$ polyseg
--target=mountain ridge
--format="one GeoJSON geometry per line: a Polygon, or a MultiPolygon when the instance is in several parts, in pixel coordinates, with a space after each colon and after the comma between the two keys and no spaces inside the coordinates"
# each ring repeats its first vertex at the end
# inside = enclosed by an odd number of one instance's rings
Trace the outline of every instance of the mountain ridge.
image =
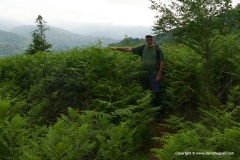
{"type": "Polygon", "coordinates": [[[27,49],[28,43],[32,42],[31,41],[30,37],[28,37],[18,34],[10,32],[8,32],[0,30],[0,57],[8,55],[13,55],[17,54],[22,53],[27,49]]]}
{"type": "MultiPolygon", "coordinates": [[[[49,26],[49,30],[46,31],[46,40],[53,45],[52,50],[53,51],[62,51],[77,47],[83,47],[96,44],[98,44],[100,39],[102,46],[106,46],[109,44],[119,42],[119,40],[111,39],[113,38],[101,37],[93,37],[85,35],[79,34],[75,34],[69,31],[59,28],[57,28],[49,26]]],[[[22,26],[15,27],[9,31],[4,31],[0,30],[0,56],[11,55],[19,54],[24,53],[27,48],[31,43],[32,38],[30,33],[36,29],[36,26],[30,25],[20,25],[22,26]]]]}

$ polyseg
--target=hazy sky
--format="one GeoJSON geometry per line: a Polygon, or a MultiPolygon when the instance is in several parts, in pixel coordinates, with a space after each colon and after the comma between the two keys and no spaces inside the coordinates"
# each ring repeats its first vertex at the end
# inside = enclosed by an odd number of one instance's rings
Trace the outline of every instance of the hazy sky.
{"type": "MultiPolygon", "coordinates": [[[[126,25],[131,26],[136,25],[140,25],[148,27],[152,26],[155,20],[154,16],[157,14],[149,8],[152,3],[148,0],[0,0],[0,20],[11,21],[13,20],[21,25],[35,25],[35,20],[39,14],[48,22],[48,25],[58,27],[72,27],[75,25],[83,23],[103,23],[117,25],[126,25]]],[[[233,4],[239,3],[240,0],[233,0],[233,4]]],[[[160,0],[163,2],[169,0],[160,0]]]]}
{"type": "Polygon", "coordinates": [[[55,26],[53,25],[73,24],[85,22],[90,23],[107,23],[117,25],[138,25],[149,26],[153,25],[155,12],[150,9],[149,8],[152,3],[148,0],[0,0],[0,18],[2,19],[15,20],[22,24],[33,24],[38,15],[42,15],[42,16],[48,23],[48,25],[55,26]]]}

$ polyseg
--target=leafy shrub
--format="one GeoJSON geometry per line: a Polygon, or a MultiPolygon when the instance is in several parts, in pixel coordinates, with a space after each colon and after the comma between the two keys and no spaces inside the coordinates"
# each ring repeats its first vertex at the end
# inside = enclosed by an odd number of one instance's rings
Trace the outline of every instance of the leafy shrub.
{"type": "Polygon", "coordinates": [[[162,109],[168,110],[168,113],[172,113],[185,116],[189,118],[192,116],[196,115],[195,111],[199,104],[200,98],[200,94],[202,91],[202,87],[204,82],[202,78],[203,63],[203,59],[199,55],[189,48],[185,46],[179,45],[174,46],[164,45],[163,48],[165,55],[166,60],[164,70],[164,76],[161,82],[162,89],[163,93],[161,94],[163,105],[162,109]]]}
{"type": "Polygon", "coordinates": [[[139,58],[133,55],[111,51],[105,48],[97,47],[90,47],[82,49],[76,49],[66,52],[53,54],[40,52],[31,56],[29,55],[19,55],[9,58],[0,59],[1,88],[0,86],[0,93],[3,99],[10,99],[2,102],[3,106],[0,115],[2,116],[0,145],[3,153],[1,156],[6,159],[63,159],[128,159],[134,153],[138,155],[137,151],[150,140],[149,124],[152,120],[152,118],[157,109],[151,106],[152,94],[150,91],[142,92],[142,89],[138,82],[139,66],[139,58]],[[4,114],[5,111],[10,114],[4,114]]]}
{"type": "MultiPolygon", "coordinates": [[[[112,114],[107,114],[102,112],[90,111],[84,111],[82,114],[69,107],[69,116],[62,115],[61,118],[58,118],[57,122],[47,128],[43,127],[40,129],[38,128],[27,141],[26,145],[19,148],[22,154],[19,153],[20,159],[107,159],[117,159],[128,159],[130,155],[136,151],[143,142],[138,140],[143,138],[138,135],[144,131],[142,128],[144,124],[145,128],[151,117],[146,118],[139,123],[141,121],[136,122],[130,119],[125,121],[121,121],[117,124],[113,123],[112,119],[119,114],[116,113],[112,114]]],[[[134,116],[138,113],[133,113],[130,108],[128,115],[134,116]]],[[[145,112],[142,112],[138,114],[142,114],[145,112]]]]}
{"type": "MultiPolygon", "coordinates": [[[[26,103],[23,112],[33,116],[32,120],[36,122],[50,122],[56,120],[56,117],[62,113],[66,113],[68,106],[82,110],[91,109],[96,109],[96,104],[93,102],[98,99],[110,102],[114,102],[125,99],[124,104],[119,103],[118,107],[125,107],[125,104],[129,104],[135,103],[138,96],[134,96],[139,90],[138,78],[139,66],[138,59],[136,56],[129,54],[120,54],[116,52],[112,52],[106,49],[95,47],[91,47],[83,49],[75,49],[68,52],[56,54],[40,53],[30,56],[24,55],[20,55],[10,58],[1,59],[0,67],[1,69],[1,80],[2,86],[0,90],[1,94],[6,97],[18,98],[14,102],[26,103]]],[[[13,105],[19,105],[14,103],[13,103],[13,105]]]]}
{"type": "Polygon", "coordinates": [[[228,105],[218,108],[214,107],[210,110],[200,109],[202,113],[202,117],[200,122],[194,123],[173,117],[170,117],[168,120],[169,125],[171,126],[175,124],[179,129],[176,134],[167,133],[162,138],[154,138],[165,143],[164,147],[161,149],[153,149],[156,153],[157,157],[161,159],[191,159],[226,159],[234,159],[239,158],[240,154],[239,150],[240,150],[238,142],[240,141],[239,137],[240,133],[240,124],[238,116],[240,110],[240,106],[233,103],[229,99],[228,105]],[[233,153],[233,155],[192,155],[196,152],[206,153],[209,152],[226,152],[233,153]],[[178,155],[178,153],[185,153],[182,155],[178,155]],[[190,152],[190,156],[186,154],[190,152]]]}
{"type": "Polygon", "coordinates": [[[239,84],[240,77],[239,76],[240,70],[240,66],[238,62],[240,61],[239,53],[240,51],[239,42],[239,32],[235,32],[227,36],[223,36],[218,34],[216,34],[217,40],[213,43],[214,47],[212,48],[213,52],[213,54],[210,62],[213,74],[213,81],[214,79],[212,86],[214,89],[215,95],[219,98],[220,102],[225,104],[227,100],[227,95],[232,88],[233,87],[239,84]]]}
{"type": "Polygon", "coordinates": [[[19,114],[14,113],[12,109],[10,107],[10,100],[0,99],[0,159],[12,159],[13,157],[17,158],[16,154],[17,155],[20,153],[19,148],[21,145],[25,145],[27,140],[29,137],[29,124],[26,117],[24,117],[19,114]]]}

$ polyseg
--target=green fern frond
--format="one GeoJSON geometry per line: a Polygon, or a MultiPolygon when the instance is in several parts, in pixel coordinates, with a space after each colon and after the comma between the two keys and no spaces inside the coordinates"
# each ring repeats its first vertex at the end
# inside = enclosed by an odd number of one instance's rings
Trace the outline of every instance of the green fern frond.
{"type": "Polygon", "coordinates": [[[166,119],[163,120],[167,123],[161,124],[159,125],[166,127],[170,129],[178,129],[183,127],[183,125],[184,117],[179,117],[172,115],[170,115],[170,117],[166,119]]]}

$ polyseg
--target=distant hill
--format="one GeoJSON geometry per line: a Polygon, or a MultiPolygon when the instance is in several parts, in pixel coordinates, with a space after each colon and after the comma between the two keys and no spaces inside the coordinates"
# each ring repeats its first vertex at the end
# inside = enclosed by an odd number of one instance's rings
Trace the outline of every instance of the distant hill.
{"type": "MultiPolygon", "coordinates": [[[[79,34],[75,34],[70,32],[63,29],[53,27],[49,27],[49,30],[46,31],[46,37],[47,41],[54,45],[52,49],[56,51],[70,49],[70,48],[79,47],[83,47],[98,43],[99,40],[101,40],[103,46],[107,46],[110,43],[114,43],[120,41],[118,40],[117,40],[105,37],[97,37],[87,36],[79,34]]],[[[31,37],[31,35],[30,33],[34,31],[36,28],[36,26],[29,25],[25,25],[23,26],[19,26],[12,29],[11,32],[20,34],[31,37]]]]}
{"type": "MultiPolygon", "coordinates": [[[[106,46],[111,43],[115,43],[119,41],[117,40],[105,37],[95,37],[87,36],[79,34],[74,34],[68,31],[59,28],[49,27],[49,30],[46,31],[46,37],[47,41],[53,45],[52,48],[53,51],[57,51],[66,50],[76,47],[83,47],[96,44],[100,41],[101,41],[103,46],[106,46]]],[[[12,55],[24,53],[24,52],[30,44],[32,39],[31,35],[30,33],[36,29],[36,26],[28,25],[23,25],[25,26],[20,26],[13,28],[10,32],[0,31],[0,56],[7,55],[12,55]]]]}
{"type": "Polygon", "coordinates": [[[17,54],[22,53],[26,50],[31,40],[30,37],[28,37],[14,33],[2,31],[0,29],[0,57],[2,56],[9,55],[13,55],[17,54]]]}

